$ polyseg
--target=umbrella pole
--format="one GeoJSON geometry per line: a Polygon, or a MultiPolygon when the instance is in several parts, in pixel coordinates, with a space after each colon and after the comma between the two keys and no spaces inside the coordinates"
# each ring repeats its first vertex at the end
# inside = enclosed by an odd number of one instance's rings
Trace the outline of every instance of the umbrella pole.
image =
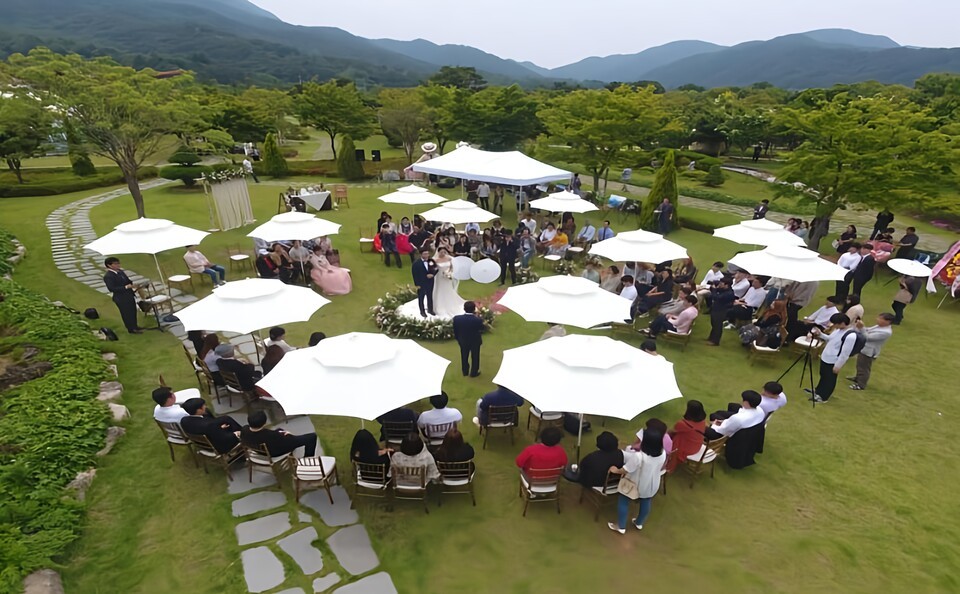
{"type": "Polygon", "coordinates": [[[581,446],[582,433],[583,415],[581,412],[579,415],[578,437],[577,446],[577,454],[576,458],[578,465],[580,460],[581,446]]]}

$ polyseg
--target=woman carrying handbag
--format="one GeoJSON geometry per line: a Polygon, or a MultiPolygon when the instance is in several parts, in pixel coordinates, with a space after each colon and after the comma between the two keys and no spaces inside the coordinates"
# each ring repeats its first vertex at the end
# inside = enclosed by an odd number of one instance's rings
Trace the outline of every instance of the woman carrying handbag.
{"type": "Polygon", "coordinates": [[[619,495],[618,504],[618,521],[608,523],[609,528],[622,534],[626,533],[628,512],[632,502],[639,500],[639,514],[630,521],[639,530],[643,529],[643,524],[650,512],[652,501],[660,486],[660,473],[666,460],[666,454],[663,449],[663,435],[654,430],[645,430],[637,452],[629,448],[624,451],[624,468],[610,467],[609,472],[622,475],[618,488],[619,495]]]}

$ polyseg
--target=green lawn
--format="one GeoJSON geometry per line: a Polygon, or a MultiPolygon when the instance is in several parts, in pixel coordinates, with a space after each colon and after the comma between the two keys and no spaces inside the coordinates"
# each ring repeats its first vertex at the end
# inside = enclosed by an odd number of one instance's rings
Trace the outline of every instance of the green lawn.
{"type": "MultiPolygon", "coordinates": [[[[639,578],[646,588],[756,592],[957,591],[960,587],[960,525],[953,511],[960,482],[952,429],[960,408],[942,368],[958,347],[956,307],[934,308],[939,299],[931,296],[912,305],[876,367],[870,391],[854,394],[842,383],[832,403],[812,410],[797,387],[797,370],[785,382],[790,404],[774,418],[759,465],[738,473],[719,467],[716,479],[701,478],[692,490],[683,474],[670,479],[668,496],[658,496],[643,533],[613,534],[604,525],[615,514],[608,509],[595,524],[591,507],[576,505],[577,490],[566,484],[560,517],[548,506],[535,506],[521,519],[513,458],[533,437],[519,430],[515,445],[497,435],[482,452],[472,425],[464,432],[478,448],[477,508],[461,497],[426,515],[416,504],[398,503],[393,513],[365,500],[357,504],[383,565],[402,592],[576,592],[635,588],[639,578]]],[[[80,594],[189,592],[200,594],[244,591],[224,477],[214,469],[206,476],[185,458],[172,464],[152,419],[150,393],[159,372],[177,388],[196,383],[180,347],[172,337],[153,332],[115,342],[127,406],[134,412],[125,438],[103,464],[89,495],[88,531],[63,564],[67,591],[80,594]]],[[[384,268],[376,255],[358,253],[358,228],[371,226],[382,209],[401,217],[410,211],[374,200],[387,190],[351,188],[351,208],[322,215],[344,225],[335,242],[354,277],[354,293],[336,298],[306,323],[288,325],[288,341],[303,345],[310,332],[376,331],[367,311],[381,294],[410,279],[410,269],[384,268]]],[[[666,344],[660,350],[675,364],[679,385],[687,398],[700,398],[711,411],[778,376],[791,360],[786,354],[775,364],[750,365],[731,331],[719,350],[703,346],[710,325],[703,319],[686,353],[666,344]]],[[[120,327],[117,311],[106,297],[64,277],[53,267],[43,221],[48,212],[77,196],[0,200],[0,219],[29,247],[29,259],[16,271],[16,280],[79,309],[96,306],[109,326],[120,327]]],[[[475,400],[490,388],[503,349],[535,341],[544,328],[506,312],[484,344],[481,379],[466,381],[452,364],[444,384],[453,404],[471,418],[475,400]]],[[[168,187],[146,192],[148,216],[170,218],[181,224],[207,228],[207,212],[202,193],[168,187]]],[[[354,419],[321,417],[313,419],[327,451],[345,463],[349,443],[360,422],[354,419]]],[[[737,245],[684,229],[670,238],[686,246],[700,265],[732,256],[737,245]]],[[[606,427],[625,441],[652,415],[674,424],[684,405],[677,401],[659,406],[631,422],[607,419],[606,427]]],[[[131,199],[119,198],[94,209],[91,216],[99,234],[135,216],[131,199]]],[[[251,246],[245,228],[209,237],[200,247],[211,260],[224,262],[227,245],[251,246]]],[[[869,286],[864,297],[868,318],[887,309],[895,288],[883,278],[869,286]]],[[[255,214],[261,222],[276,212],[276,186],[250,185],[255,214]]],[[[126,267],[150,275],[152,259],[121,255],[126,267]]],[[[465,282],[462,291],[467,297],[488,297],[496,287],[465,282]]],[[[451,342],[425,344],[443,357],[456,360],[457,346],[451,342]]],[[[176,250],[160,258],[168,272],[183,268],[176,250]]],[[[517,221],[508,199],[507,225],[517,221]]],[[[575,439],[567,435],[563,443],[572,453],[575,439]]],[[[833,292],[825,282],[820,295],[833,292]]]]}

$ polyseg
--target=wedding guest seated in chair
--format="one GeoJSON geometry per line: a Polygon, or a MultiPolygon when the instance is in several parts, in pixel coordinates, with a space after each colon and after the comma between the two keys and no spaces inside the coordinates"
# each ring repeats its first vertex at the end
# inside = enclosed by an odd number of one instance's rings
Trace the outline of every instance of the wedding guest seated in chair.
{"type": "Polygon", "coordinates": [[[619,447],[619,443],[617,437],[609,431],[604,431],[597,436],[596,441],[597,450],[585,456],[580,462],[578,469],[578,481],[585,487],[589,488],[603,486],[607,473],[610,467],[622,468],[624,461],[623,451],[619,447]]]}
{"type": "Polygon", "coordinates": [[[332,265],[318,245],[310,257],[311,269],[310,274],[312,282],[326,295],[346,295],[352,291],[352,279],[348,270],[332,265]]]}

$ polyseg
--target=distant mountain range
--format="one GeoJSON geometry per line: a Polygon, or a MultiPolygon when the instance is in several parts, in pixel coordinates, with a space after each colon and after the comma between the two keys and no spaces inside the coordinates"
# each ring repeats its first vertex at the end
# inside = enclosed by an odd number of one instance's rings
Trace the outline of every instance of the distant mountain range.
{"type": "Polygon", "coordinates": [[[589,58],[553,69],[502,58],[465,45],[438,45],[425,40],[366,39],[333,27],[311,27],[288,24],[246,0],[5,0],[0,19],[0,57],[44,45],[61,52],[72,51],[88,56],[109,55],[126,64],[163,70],[182,68],[196,71],[201,79],[229,84],[273,85],[311,79],[350,78],[362,85],[408,86],[424,81],[443,65],[474,67],[493,84],[518,83],[526,87],[551,86],[559,81],[590,86],[616,81],[656,80],[669,89],[690,83],[706,87],[747,85],[762,81],[793,89],[872,80],[909,85],[928,72],[960,72],[960,48],[944,49],[902,47],[890,38],[841,29],[819,30],[727,47],[696,40],[677,41],[632,54],[589,58]]]}

